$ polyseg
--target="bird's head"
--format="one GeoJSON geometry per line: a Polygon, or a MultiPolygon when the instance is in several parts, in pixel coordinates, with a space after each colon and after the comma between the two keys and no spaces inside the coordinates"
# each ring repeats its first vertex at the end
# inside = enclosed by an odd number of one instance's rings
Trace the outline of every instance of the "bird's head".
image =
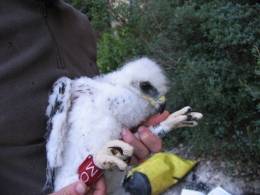
{"type": "Polygon", "coordinates": [[[158,112],[162,112],[165,107],[165,95],[168,89],[167,84],[167,79],[161,67],[155,62],[148,58],[144,57],[130,62],[121,67],[119,70],[111,74],[116,74],[115,78],[113,82],[118,85],[122,85],[140,96],[152,106],[158,112]]]}

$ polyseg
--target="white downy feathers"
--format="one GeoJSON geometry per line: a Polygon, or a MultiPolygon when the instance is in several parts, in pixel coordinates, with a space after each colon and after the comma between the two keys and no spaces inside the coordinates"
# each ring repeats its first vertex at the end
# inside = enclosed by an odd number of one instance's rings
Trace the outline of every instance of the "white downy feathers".
{"type": "Polygon", "coordinates": [[[120,138],[120,133],[123,128],[130,128],[137,125],[151,115],[157,112],[163,102],[158,101],[167,91],[167,80],[160,66],[153,61],[147,58],[142,58],[128,63],[118,70],[109,74],[98,76],[94,78],[82,77],[73,80],[64,77],[59,79],[54,85],[52,92],[49,98],[49,105],[46,113],[49,118],[48,123],[49,136],[47,142],[47,158],[48,162],[47,185],[50,185],[53,181],[55,191],[69,184],[78,180],[77,169],[83,160],[90,154],[95,155],[110,141],[120,138]]]}

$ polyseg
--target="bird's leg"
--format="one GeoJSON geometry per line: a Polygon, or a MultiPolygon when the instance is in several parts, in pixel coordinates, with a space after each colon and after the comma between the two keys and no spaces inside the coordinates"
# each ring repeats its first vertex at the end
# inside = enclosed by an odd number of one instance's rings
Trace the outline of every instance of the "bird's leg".
{"type": "Polygon", "coordinates": [[[133,152],[133,147],[126,143],[122,141],[118,140],[114,140],[109,142],[100,150],[95,154],[93,156],[91,155],[87,156],[87,157],[79,167],[78,169],[79,179],[85,183],[87,185],[92,185],[98,181],[98,180],[103,174],[105,169],[111,169],[114,167],[116,167],[123,171],[127,169],[127,163],[128,159],[132,156],[133,152]]]}
{"type": "Polygon", "coordinates": [[[158,125],[149,127],[152,132],[157,135],[161,137],[165,136],[165,135],[173,129],[184,127],[193,127],[198,125],[198,123],[197,121],[201,119],[203,116],[201,113],[197,112],[190,112],[192,111],[191,107],[187,106],[177,111],[168,116],[167,119],[163,121],[159,124],[158,125]]]}

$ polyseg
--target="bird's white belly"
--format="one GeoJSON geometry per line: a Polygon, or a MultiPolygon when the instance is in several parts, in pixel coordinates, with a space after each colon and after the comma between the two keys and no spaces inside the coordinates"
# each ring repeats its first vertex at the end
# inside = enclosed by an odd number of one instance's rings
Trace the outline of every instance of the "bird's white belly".
{"type": "MultiPolygon", "coordinates": [[[[89,155],[93,155],[103,147],[108,141],[118,139],[120,138],[120,134],[122,127],[118,124],[107,118],[108,119],[104,119],[97,124],[93,124],[94,129],[89,129],[92,127],[86,127],[85,131],[82,126],[80,128],[79,126],[71,128],[71,132],[69,132],[68,140],[66,141],[64,153],[64,163],[62,167],[57,169],[56,173],[55,186],[55,192],[65,186],[78,180],[77,170],[79,166],[85,159],[89,155]]],[[[79,124],[78,122],[74,124],[79,124]]]]}

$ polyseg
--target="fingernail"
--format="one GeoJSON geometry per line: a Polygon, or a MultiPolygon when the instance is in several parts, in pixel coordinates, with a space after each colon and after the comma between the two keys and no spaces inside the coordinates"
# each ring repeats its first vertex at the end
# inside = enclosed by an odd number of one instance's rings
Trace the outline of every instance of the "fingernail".
{"type": "Polygon", "coordinates": [[[123,128],[121,133],[121,137],[123,138],[127,135],[128,131],[127,133],[128,130],[125,128],[123,128]]]}
{"type": "Polygon", "coordinates": [[[86,187],[83,183],[79,182],[76,186],[76,188],[75,189],[78,194],[83,195],[86,193],[87,188],[86,187]]]}
{"type": "Polygon", "coordinates": [[[143,127],[139,127],[138,131],[140,132],[138,133],[144,133],[148,132],[149,128],[143,127]]]}

